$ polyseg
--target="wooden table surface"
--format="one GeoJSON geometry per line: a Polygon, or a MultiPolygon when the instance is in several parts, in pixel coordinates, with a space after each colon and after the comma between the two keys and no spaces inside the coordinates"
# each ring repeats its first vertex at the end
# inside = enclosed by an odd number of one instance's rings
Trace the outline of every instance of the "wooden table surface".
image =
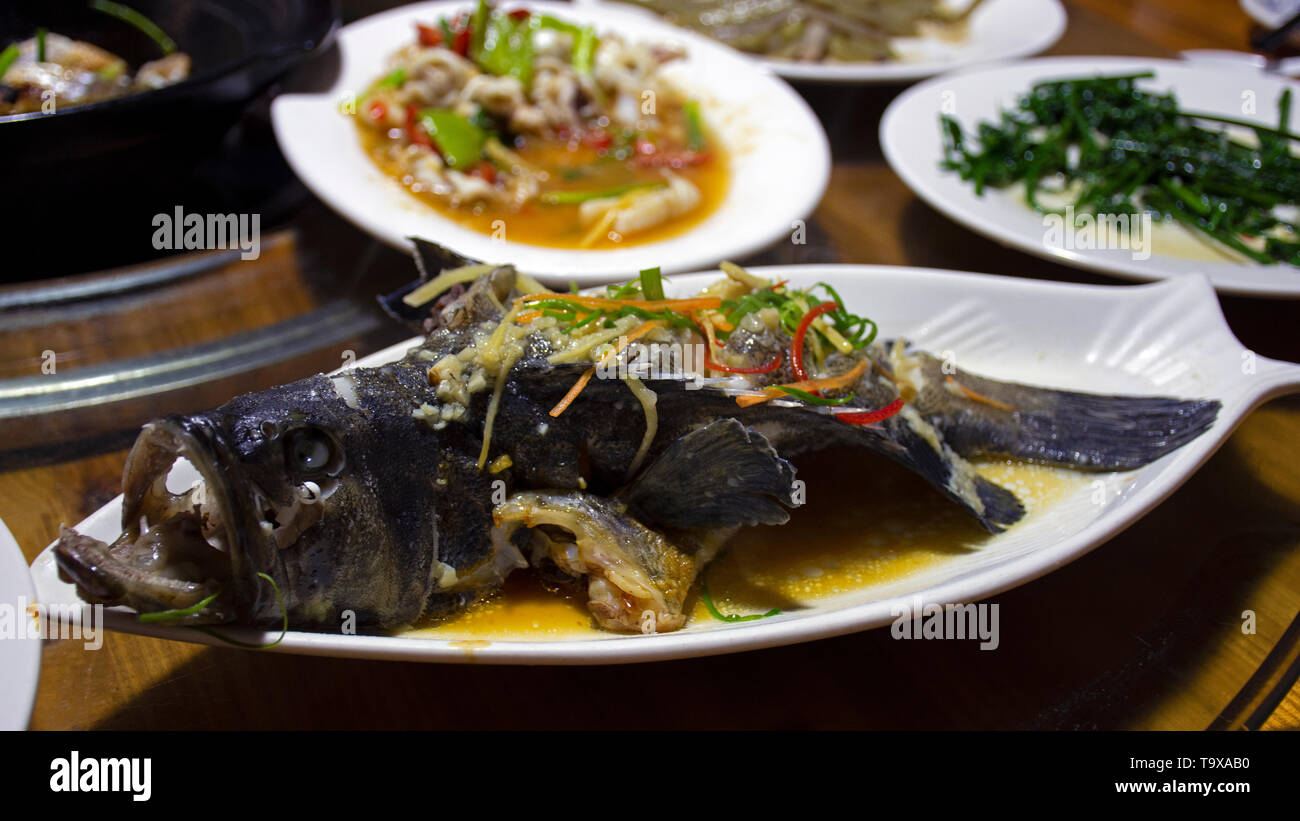
{"type": "MultiPolygon", "coordinates": [[[[47,641],[32,728],[780,728],[1300,728],[1300,689],[1291,690],[1300,642],[1300,400],[1273,401],[1254,412],[1215,456],[1175,495],[1116,539],[1055,573],[997,597],[1003,629],[998,652],[981,652],[973,642],[900,642],[881,630],[761,652],[627,667],[527,668],[355,661],[243,651],[110,633],[99,651],[87,652],[77,641],[47,641]],[[1246,608],[1259,616],[1254,636],[1239,630],[1246,608]]],[[[348,350],[362,356],[405,335],[372,312],[373,296],[411,279],[409,260],[358,232],[306,196],[291,221],[264,239],[261,259],[246,263],[211,254],[193,271],[158,285],[102,276],[0,290],[0,381],[32,378],[53,350],[61,376],[163,351],[163,359],[218,349],[231,334],[271,349],[287,321],[315,322],[309,343],[297,342],[290,356],[144,400],[122,400],[109,412],[87,411],[0,423],[0,514],[30,560],[55,537],[60,523],[75,523],[117,494],[126,449],[141,420],[159,413],[210,408],[232,395],[339,365],[348,350]],[[57,287],[90,283],[105,290],[81,298],[57,287]]],[[[899,89],[801,87],[831,133],[835,163],[829,191],[809,225],[812,242],[769,250],[750,262],[852,262],[919,265],[1101,284],[1116,282],[1002,248],[947,220],[911,194],[882,160],[876,136],[879,114],[899,89]]],[[[1166,56],[1183,48],[1244,48],[1252,24],[1232,0],[1078,0],[1068,3],[1069,29],[1052,53],[1166,56]]],[[[1224,297],[1223,308],[1242,343],[1263,355],[1300,362],[1297,303],[1224,297]]]]}

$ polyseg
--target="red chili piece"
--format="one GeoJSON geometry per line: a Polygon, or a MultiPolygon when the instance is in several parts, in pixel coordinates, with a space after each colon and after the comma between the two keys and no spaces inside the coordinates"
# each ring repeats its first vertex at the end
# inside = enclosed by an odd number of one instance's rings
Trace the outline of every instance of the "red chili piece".
{"type": "Polygon", "coordinates": [[[882,421],[891,417],[899,412],[905,404],[903,399],[899,398],[884,407],[874,411],[858,413],[849,413],[835,414],[838,420],[857,425],[867,425],[882,421]]]}

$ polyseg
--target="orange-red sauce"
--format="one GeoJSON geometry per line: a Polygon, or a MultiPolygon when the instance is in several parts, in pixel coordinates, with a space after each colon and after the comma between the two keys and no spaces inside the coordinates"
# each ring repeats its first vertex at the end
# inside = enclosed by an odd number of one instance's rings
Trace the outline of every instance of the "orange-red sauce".
{"type": "MultiPolygon", "coordinates": [[[[791,612],[829,597],[901,579],[985,544],[990,536],[962,510],[944,498],[914,474],[880,457],[825,454],[800,461],[798,474],[807,484],[806,504],[795,510],[788,525],[743,529],[708,570],[708,585],[717,608],[728,614],[760,613],[775,608],[791,612]]],[[[561,597],[546,591],[528,570],[514,573],[500,594],[443,623],[413,629],[411,635],[434,638],[516,641],[609,637],[617,634],[596,629],[582,599],[561,597]]],[[[981,474],[1013,491],[1026,506],[1027,517],[1038,516],[1091,481],[1088,475],[1060,469],[1006,461],[978,464],[981,474]]],[[[715,622],[697,595],[689,606],[690,624],[715,622]]]]}
{"type": "MultiPolygon", "coordinates": [[[[709,139],[709,160],[699,165],[687,165],[671,171],[691,181],[700,190],[701,200],[693,210],[647,229],[616,238],[604,233],[591,245],[581,245],[591,229],[580,224],[578,204],[550,205],[531,201],[518,212],[482,203],[474,207],[455,207],[447,197],[425,190],[413,190],[408,172],[386,154],[390,140],[382,130],[357,123],[363,150],[385,174],[403,184],[411,195],[445,217],[469,229],[507,241],[547,247],[607,250],[664,240],[687,231],[714,213],[726,198],[729,182],[729,156],[718,140],[709,139]]],[[[576,142],[534,139],[514,151],[526,162],[547,172],[550,178],[543,187],[543,192],[604,190],[631,184],[664,181],[659,168],[638,167],[629,162],[601,158],[595,148],[576,142]]]]}

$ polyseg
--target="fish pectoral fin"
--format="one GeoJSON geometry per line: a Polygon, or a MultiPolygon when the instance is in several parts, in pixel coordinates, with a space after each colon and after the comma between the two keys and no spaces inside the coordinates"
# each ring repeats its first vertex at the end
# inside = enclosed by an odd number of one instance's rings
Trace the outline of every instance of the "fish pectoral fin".
{"type": "Polygon", "coordinates": [[[495,524],[507,539],[513,539],[519,527],[529,528],[528,546],[535,567],[545,560],[552,562],[567,576],[587,580],[588,608],[601,628],[624,632],[669,632],[685,625],[685,603],[702,563],[693,550],[687,550],[638,521],[617,501],[581,492],[524,492],[514,494],[494,509],[495,524]]]}
{"type": "Polygon", "coordinates": [[[795,486],[795,470],[762,435],[734,419],[726,418],[714,421],[676,440],[618,496],[642,520],[667,528],[685,530],[705,530],[762,524],[775,525],[787,523],[795,486]]]}

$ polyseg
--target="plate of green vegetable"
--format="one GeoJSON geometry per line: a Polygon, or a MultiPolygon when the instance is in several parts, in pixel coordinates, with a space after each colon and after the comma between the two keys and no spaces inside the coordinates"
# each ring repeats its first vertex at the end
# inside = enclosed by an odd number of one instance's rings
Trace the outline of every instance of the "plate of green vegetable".
{"type": "Polygon", "coordinates": [[[1065,264],[1130,279],[1158,280],[1196,272],[1207,276],[1219,292],[1290,298],[1300,297],[1300,118],[1292,102],[1295,81],[1255,70],[1172,61],[1105,57],[1034,59],[938,77],[908,90],[891,104],[881,122],[882,150],[895,172],[925,201],[954,220],[1003,244],[1065,264]]]}

